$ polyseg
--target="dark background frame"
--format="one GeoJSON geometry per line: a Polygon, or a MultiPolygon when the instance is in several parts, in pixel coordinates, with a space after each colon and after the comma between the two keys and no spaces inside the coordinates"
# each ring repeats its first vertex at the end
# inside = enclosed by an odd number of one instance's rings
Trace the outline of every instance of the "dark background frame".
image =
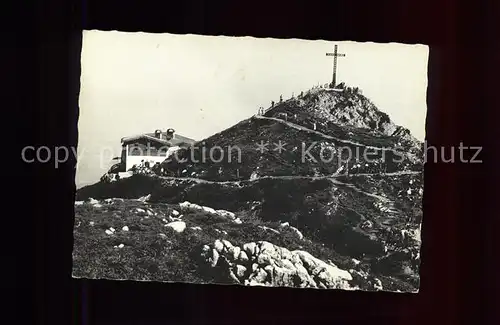
{"type": "Polygon", "coordinates": [[[185,0],[181,1],[49,1],[40,2],[36,9],[21,8],[23,17],[36,24],[15,24],[15,37],[8,37],[14,60],[21,64],[5,67],[16,76],[13,81],[21,93],[13,98],[16,105],[25,105],[29,112],[18,110],[24,129],[34,133],[16,131],[22,146],[76,146],[80,68],[81,29],[88,29],[288,38],[415,43],[430,45],[429,63],[428,106],[426,132],[429,145],[452,147],[460,144],[485,147],[480,156],[484,164],[460,164],[430,163],[425,166],[425,180],[421,286],[420,294],[405,294],[254,288],[227,286],[75,280],[71,278],[74,181],[74,159],[56,169],[50,164],[22,164],[21,177],[30,187],[17,194],[13,205],[24,207],[22,215],[17,215],[22,224],[34,226],[28,240],[18,238],[16,246],[22,250],[13,257],[19,261],[5,280],[23,300],[16,301],[17,321],[26,316],[35,316],[31,323],[48,324],[252,324],[317,324],[321,323],[344,324],[373,322],[383,324],[483,324],[494,320],[498,300],[498,254],[494,238],[499,229],[498,214],[494,207],[497,182],[500,178],[494,167],[498,129],[493,108],[498,101],[493,63],[500,53],[493,33],[494,3],[489,7],[451,0],[315,2],[309,1],[240,1],[222,2],[185,0]],[[26,252],[34,252],[34,259],[27,258],[26,252]],[[26,194],[32,194],[27,205],[26,194]],[[28,223],[24,217],[34,216],[28,223]]]}

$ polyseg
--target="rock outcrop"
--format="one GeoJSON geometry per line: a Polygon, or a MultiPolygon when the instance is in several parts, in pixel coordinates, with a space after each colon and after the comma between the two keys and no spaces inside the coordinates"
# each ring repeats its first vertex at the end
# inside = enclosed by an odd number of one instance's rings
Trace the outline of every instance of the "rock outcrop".
{"type": "Polygon", "coordinates": [[[185,230],[186,226],[186,223],[182,221],[173,221],[175,222],[171,222],[165,225],[166,227],[171,228],[175,231],[179,233],[181,233],[185,230]]]}
{"type": "Polygon", "coordinates": [[[321,90],[316,90],[308,92],[303,98],[297,100],[297,105],[313,109],[311,114],[318,117],[322,121],[329,121],[339,125],[345,125],[379,132],[385,135],[397,137],[410,141],[417,146],[418,140],[413,137],[408,129],[397,125],[392,121],[386,113],[380,111],[369,99],[362,95],[361,91],[356,88],[347,87],[340,93],[321,90]]]}
{"type": "Polygon", "coordinates": [[[205,206],[201,206],[197,204],[191,203],[187,201],[180,203],[179,205],[182,211],[202,211],[210,215],[213,215],[221,217],[226,218],[235,222],[235,223],[239,223],[239,218],[236,218],[234,213],[229,211],[223,210],[216,210],[212,208],[205,206]]]}
{"type": "Polygon", "coordinates": [[[291,251],[283,247],[277,246],[265,241],[245,243],[242,247],[232,245],[228,240],[216,240],[213,244],[204,246],[201,255],[211,267],[226,268],[230,278],[236,283],[253,286],[273,286],[353,290],[358,289],[349,283],[353,279],[350,273],[316,258],[307,252],[300,250],[291,251]]]}

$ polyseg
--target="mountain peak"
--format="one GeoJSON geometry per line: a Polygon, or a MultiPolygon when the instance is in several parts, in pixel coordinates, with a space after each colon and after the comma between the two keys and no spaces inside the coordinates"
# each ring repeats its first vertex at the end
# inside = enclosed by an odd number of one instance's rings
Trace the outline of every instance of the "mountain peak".
{"type": "MultiPolygon", "coordinates": [[[[87,225],[85,217],[78,216],[78,227],[101,238],[103,226],[108,227],[110,220],[125,228],[138,238],[148,238],[144,247],[164,247],[166,237],[175,257],[150,272],[164,281],[180,280],[179,275],[189,274],[188,279],[193,279],[255,285],[361,289],[415,292],[419,286],[421,203],[423,192],[423,165],[421,148],[404,139],[411,134],[395,124],[355,88],[340,89],[313,89],[295,98],[280,101],[271,108],[207,138],[188,148],[182,148],[151,168],[145,164],[133,169],[131,177],[120,179],[112,178],[78,191],[79,202],[78,213],[82,215],[100,211],[99,226],[87,225]],[[297,258],[306,257],[302,264],[311,266],[312,281],[298,282],[303,276],[291,277],[288,268],[271,269],[273,264],[285,265],[292,254],[297,258]],[[318,267],[340,275],[336,281],[327,273],[317,274],[318,267]],[[272,264],[257,269],[266,260],[272,264]],[[129,199],[117,203],[115,197],[129,199]],[[123,221],[115,216],[123,212],[123,221]],[[242,250],[248,252],[240,259],[242,250]],[[283,270],[289,273],[278,275],[283,270]]],[[[93,243],[77,247],[79,263],[76,275],[89,275],[86,257],[96,250],[93,243]]],[[[110,250],[103,247],[98,251],[117,251],[125,247],[119,245],[110,250]]],[[[109,236],[114,236],[114,227],[104,231],[109,236]]],[[[106,259],[98,265],[106,265],[106,259]]],[[[165,256],[155,252],[154,256],[165,256]]]]}
{"type": "Polygon", "coordinates": [[[285,116],[295,119],[297,124],[307,123],[318,124],[332,123],[337,125],[368,130],[376,135],[392,136],[402,138],[403,141],[409,141],[413,145],[418,145],[419,141],[411,135],[411,132],[407,129],[394,123],[387,114],[379,110],[368,98],[363,95],[361,90],[357,87],[348,87],[343,84],[341,84],[334,89],[329,88],[315,87],[305,92],[294,98],[278,103],[266,112],[264,116],[271,117],[285,116]]]}

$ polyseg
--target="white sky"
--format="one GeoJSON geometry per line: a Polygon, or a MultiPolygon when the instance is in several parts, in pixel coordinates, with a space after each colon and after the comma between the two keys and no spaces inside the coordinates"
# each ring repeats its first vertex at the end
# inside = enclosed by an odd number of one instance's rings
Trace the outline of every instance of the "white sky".
{"type": "Polygon", "coordinates": [[[282,94],[284,99],[306,90],[319,83],[323,84],[331,82],[333,59],[324,54],[333,51],[333,44],[339,44],[339,52],[347,55],[338,59],[337,80],[358,88],[397,124],[407,127],[417,139],[424,140],[425,133],[428,47],[423,45],[386,44],[261,38],[134,33],[110,31],[85,31],[83,41],[79,128],[78,162],[76,181],[78,187],[97,181],[110,165],[109,159],[120,154],[120,139],[125,136],[173,127],[180,134],[199,140],[225,129],[256,113],[259,106],[267,107],[282,94]],[[102,155],[105,148],[113,148],[114,152],[102,155]]]}

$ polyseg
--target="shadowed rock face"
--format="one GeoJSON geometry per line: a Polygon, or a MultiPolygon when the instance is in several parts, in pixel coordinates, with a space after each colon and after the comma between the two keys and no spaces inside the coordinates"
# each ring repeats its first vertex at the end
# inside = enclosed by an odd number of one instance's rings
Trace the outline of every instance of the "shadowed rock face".
{"type": "MultiPolygon", "coordinates": [[[[312,90],[299,98],[283,101],[261,116],[255,116],[200,142],[207,151],[216,146],[227,148],[231,146],[239,148],[242,158],[238,160],[238,150],[231,151],[231,161],[216,162],[202,158],[202,150],[179,150],[177,159],[169,159],[153,170],[139,170],[134,176],[109,183],[103,182],[80,189],[77,193],[77,200],[100,199],[116,197],[135,199],[149,195],[145,201],[130,200],[130,204],[174,204],[184,218],[173,216],[168,220],[176,236],[199,236],[200,246],[184,253],[219,282],[253,285],[380,290],[416,291],[419,285],[420,243],[420,225],[422,220],[423,166],[422,144],[412,137],[408,130],[394,124],[385,113],[381,112],[366,98],[354,90],[339,92],[312,90]],[[370,150],[369,160],[362,155],[352,158],[342,148],[348,148],[353,152],[370,150]],[[262,152],[255,149],[259,141],[269,142],[269,150],[262,152]],[[274,142],[286,142],[285,150],[280,153],[274,150],[274,142]],[[214,232],[213,225],[222,221],[227,228],[214,232]],[[194,213],[196,217],[187,223],[186,216],[194,213]],[[250,254],[249,247],[254,247],[260,252],[250,254]],[[332,158],[326,162],[320,158],[325,154],[332,158]],[[357,261],[355,266],[341,261],[357,261]],[[302,152],[314,143],[306,155],[302,152]],[[205,237],[207,231],[214,235],[205,237]],[[328,259],[336,259],[334,265],[328,259]]],[[[100,200],[93,213],[107,214],[100,200]]],[[[126,233],[134,237],[134,230],[126,233]]]]}

